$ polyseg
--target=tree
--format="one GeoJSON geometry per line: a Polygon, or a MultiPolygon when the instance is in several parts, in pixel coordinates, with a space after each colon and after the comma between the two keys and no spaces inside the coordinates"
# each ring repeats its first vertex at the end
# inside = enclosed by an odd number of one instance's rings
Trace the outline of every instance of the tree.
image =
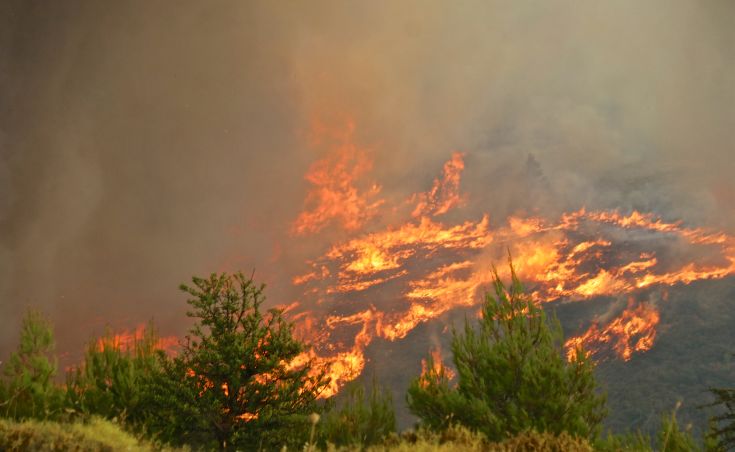
{"type": "Polygon", "coordinates": [[[115,418],[133,424],[142,422],[144,413],[143,398],[143,385],[161,370],[157,356],[158,350],[158,337],[151,322],[141,338],[136,338],[131,347],[126,348],[109,332],[104,336],[89,343],[83,362],[80,366],[67,373],[66,398],[66,407],[86,416],[96,415],[111,419],[115,418]]]}
{"type": "Polygon", "coordinates": [[[337,401],[337,405],[325,414],[321,426],[323,443],[329,442],[337,446],[366,446],[376,444],[383,440],[391,433],[396,432],[396,421],[391,392],[386,389],[380,387],[374,378],[368,391],[362,384],[355,383],[345,389],[337,396],[342,399],[337,401]]]}
{"type": "Polygon", "coordinates": [[[3,398],[0,402],[0,411],[6,416],[16,419],[33,418],[44,419],[53,417],[59,413],[61,399],[61,395],[53,380],[57,370],[57,361],[54,353],[55,345],[53,329],[50,323],[39,311],[29,310],[22,321],[19,347],[16,352],[12,353],[8,361],[4,366],[5,381],[3,385],[3,398]]]}
{"type": "Polygon", "coordinates": [[[430,357],[427,371],[410,385],[407,396],[409,408],[429,428],[442,430],[454,422],[483,433],[493,442],[527,430],[558,434],[565,431],[573,435],[592,439],[596,437],[605,414],[605,396],[597,393],[592,362],[580,349],[569,362],[563,356],[563,333],[557,318],[547,319],[545,311],[526,294],[511,264],[512,282],[507,290],[494,268],[494,296],[487,294],[478,328],[473,327],[466,319],[463,331],[453,330],[452,349],[458,380],[456,387],[450,387],[449,379],[441,366],[434,366],[430,357]]]}
{"type": "Polygon", "coordinates": [[[252,447],[277,448],[285,443],[303,445],[308,436],[309,421],[307,414],[320,410],[315,401],[328,382],[323,372],[315,374],[309,361],[297,366],[294,360],[305,351],[305,346],[293,337],[291,324],[283,319],[281,311],[273,309],[264,314],[261,310],[264,286],[256,286],[253,281],[238,274],[213,274],[207,279],[193,277],[193,286],[182,285],[181,289],[190,295],[188,316],[196,320],[183,345],[181,353],[173,359],[161,358],[162,374],[152,379],[147,388],[149,416],[146,426],[164,440],[174,443],[187,443],[195,447],[208,448],[252,447]]]}
{"type": "Polygon", "coordinates": [[[710,388],[710,391],[715,398],[714,402],[709,406],[718,406],[722,408],[722,412],[712,418],[712,424],[711,433],[712,437],[716,439],[719,447],[725,450],[735,449],[735,389],[719,388],[710,388]]]}

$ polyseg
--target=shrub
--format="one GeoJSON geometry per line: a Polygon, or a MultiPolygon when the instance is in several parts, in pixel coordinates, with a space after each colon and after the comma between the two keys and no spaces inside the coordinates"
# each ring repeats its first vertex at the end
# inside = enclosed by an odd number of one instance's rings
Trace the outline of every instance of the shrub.
{"type": "Polygon", "coordinates": [[[97,418],[92,418],[89,422],[63,424],[54,422],[30,420],[19,422],[0,419],[0,450],[7,451],[81,451],[97,452],[104,451],[108,452],[125,451],[147,451],[158,450],[149,443],[142,442],[120,428],[117,424],[97,418]]]}
{"type": "Polygon", "coordinates": [[[354,384],[344,389],[338,396],[337,406],[324,415],[320,424],[321,430],[322,444],[328,442],[339,446],[360,444],[364,446],[375,444],[380,442],[390,434],[396,432],[396,421],[391,393],[388,390],[381,388],[374,379],[368,392],[361,384],[354,384]]]}

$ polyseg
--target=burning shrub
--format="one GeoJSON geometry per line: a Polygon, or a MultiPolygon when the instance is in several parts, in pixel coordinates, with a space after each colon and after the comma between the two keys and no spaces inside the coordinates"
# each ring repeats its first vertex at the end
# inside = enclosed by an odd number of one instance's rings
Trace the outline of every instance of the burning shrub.
{"type": "Polygon", "coordinates": [[[467,321],[462,332],[454,331],[452,342],[453,357],[459,381],[456,387],[450,387],[449,380],[442,366],[434,366],[431,361],[425,373],[412,383],[408,392],[409,407],[429,429],[443,429],[454,422],[485,434],[493,442],[530,430],[560,434],[564,432],[584,438],[595,438],[606,413],[604,396],[597,394],[592,363],[581,349],[568,361],[564,358],[562,329],[556,318],[548,319],[541,308],[526,294],[511,265],[512,284],[507,290],[494,270],[496,298],[487,293],[478,330],[467,321]]]}
{"type": "Polygon", "coordinates": [[[261,311],[264,286],[256,286],[253,281],[239,274],[211,275],[208,279],[193,278],[193,287],[182,285],[181,289],[193,297],[188,302],[191,308],[187,315],[197,320],[177,357],[162,360],[163,372],[148,385],[150,415],[147,427],[166,441],[174,443],[187,443],[196,448],[262,447],[268,450],[285,445],[303,445],[308,437],[310,424],[307,415],[319,410],[315,400],[328,382],[322,372],[314,372],[309,361],[294,361],[305,349],[305,345],[293,337],[291,324],[283,320],[280,310],[270,310],[265,316],[261,311]]]}

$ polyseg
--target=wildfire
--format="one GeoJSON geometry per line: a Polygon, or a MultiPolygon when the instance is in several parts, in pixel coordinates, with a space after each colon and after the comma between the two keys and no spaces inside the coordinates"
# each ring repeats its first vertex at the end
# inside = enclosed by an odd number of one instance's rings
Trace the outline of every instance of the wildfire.
{"type": "MultiPolygon", "coordinates": [[[[465,166],[463,153],[453,152],[429,190],[409,197],[409,207],[401,214],[404,204],[398,203],[390,211],[390,219],[403,214],[405,221],[381,226],[378,213],[387,201],[376,198],[381,188],[372,182],[367,190],[357,190],[372,165],[365,152],[354,144],[354,122],[343,132],[331,135],[336,144],[328,155],[314,164],[306,176],[314,189],[306,195],[306,210],[294,221],[294,234],[315,234],[333,219],[353,234],[345,240],[332,243],[321,256],[307,262],[308,269],[291,280],[302,292],[301,303],[293,312],[298,332],[316,347],[296,361],[312,359],[333,378],[324,396],[335,394],[343,384],[360,375],[366,363],[365,350],[376,339],[394,341],[406,338],[419,324],[430,321],[458,308],[474,309],[483,301],[478,292],[492,281],[491,263],[500,261],[505,251],[510,249],[517,271],[536,301],[547,302],[561,299],[570,301],[630,293],[645,288],[683,284],[702,279],[722,278],[735,273],[735,239],[727,234],[685,227],[679,222],[669,223],[650,213],[578,210],[561,215],[558,219],[514,216],[492,228],[488,214],[452,224],[438,218],[452,210],[464,207],[467,197],[460,190],[461,176],[465,166]],[[662,262],[657,255],[673,243],[682,248],[699,248],[701,260],[678,263],[671,259],[662,262]],[[622,243],[633,236],[647,248],[636,250],[622,243]],[[318,315],[299,306],[319,307],[329,315],[318,315]]],[[[643,303],[627,309],[604,326],[594,322],[587,332],[566,342],[571,354],[578,345],[595,354],[608,345],[622,359],[629,360],[633,353],[649,350],[654,343],[659,315],[655,307],[643,303]]]]}
{"type": "MultiPolygon", "coordinates": [[[[146,324],[140,324],[133,330],[125,330],[112,333],[97,339],[97,348],[101,351],[107,348],[126,350],[133,350],[137,344],[141,343],[146,339],[146,335],[149,334],[146,324]]],[[[174,336],[168,336],[164,337],[156,337],[155,348],[163,350],[169,354],[175,353],[179,343],[179,339],[174,336]]]]}
{"type": "Polygon", "coordinates": [[[306,197],[305,206],[306,210],[299,215],[292,227],[292,233],[299,235],[318,232],[333,220],[337,220],[345,230],[356,230],[376,214],[378,207],[384,202],[380,199],[374,200],[380,192],[380,186],[372,183],[366,190],[360,190],[355,185],[359,178],[371,169],[372,163],[364,149],[360,148],[354,143],[353,134],[355,129],[353,121],[348,121],[346,128],[333,130],[318,124],[314,128],[314,137],[312,141],[316,145],[320,145],[327,141],[330,147],[328,155],[312,165],[305,178],[313,187],[306,197]]]}
{"type": "Polygon", "coordinates": [[[567,358],[571,360],[579,348],[592,353],[599,353],[608,348],[615,352],[617,356],[625,361],[630,360],[634,352],[641,352],[649,350],[653,345],[656,335],[656,326],[661,318],[658,311],[655,307],[642,303],[634,308],[630,306],[616,318],[603,327],[596,322],[581,336],[571,338],[564,343],[567,350],[567,358]]]}

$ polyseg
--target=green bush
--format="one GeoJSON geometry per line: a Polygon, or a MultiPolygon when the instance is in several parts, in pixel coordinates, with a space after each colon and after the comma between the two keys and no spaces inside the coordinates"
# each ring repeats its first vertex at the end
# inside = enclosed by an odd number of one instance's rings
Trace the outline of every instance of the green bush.
{"type": "Polygon", "coordinates": [[[130,348],[123,347],[109,332],[101,338],[90,342],[82,364],[76,368],[67,373],[66,400],[67,409],[84,416],[95,415],[110,419],[116,418],[132,424],[142,423],[144,413],[142,388],[147,380],[160,371],[157,346],[158,339],[152,324],[144,332],[143,337],[135,340],[130,348]]]}
{"type": "Polygon", "coordinates": [[[453,423],[458,423],[476,431],[483,432],[490,440],[497,441],[531,430],[552,433],[559,436],[564,431],[576,436],[594,439],[606,414],[605,397],[598,393],[593,372],[593,364],[583,352],[578,351],[568,363],[563,352],[563,333],[557,318],[548,319],[543,309],[526,294],[511,265],[512,284],[507,290],[495,271],[495,298],[487,293],[479,328],[475,328],[467,320],[463,332],[453,331],[452,345],[453,359],[458,375],[458,385],[452,388],[442,367],[437,370],[431,361],[427,367],[428,371],[412,382],[407,394],[409,409],[421,419],[422,425],[439,431],[453,423]]]}
{"type": "Polygon", "coordinates": [[[327,442],[340,446],[353,444],[370,445],[378,443],[396,431],[396,418],[391,394],[388,390],[381,388],[374,379],[368,392],[361,384],[355,384],[343,389],[343,393],[338,395],[337,405],[323,416],[320,424],[321,438],[321,445],[327,442]]]}
{"type": "Polygon", "coordinates": [[[473,452],[477,451],[498,452],[542,451],[547,452],[591,452],[593,449],[585,439],[576,438],[566,433],[555,435],[548,433],[524,432],[500,442],[489,442],[482,433],[473,432],[463,426],[451,425],[441,432],[422,429],[417,432],[405,432],[400,435],[392,435],[381,444],[365,448],[358,446],[339,448],[332,446],[327,450],[334,451],[352,451],[365,450],[369,452],[445,452],[466,451],[473,452]]]}
{"type": "Polygon", "coordinates": [[[0,419],[0,450],[7,451],[41,451],[45,452],[66,451],[112,452],[121,451],[149,451],[158,450],[149,443],[140,441],[130,434],[122,430],[117,424],[97,418],[93,418],[84,423],[69,423],[65,424],[53,422],[30,420],[18,422],[0,419]]]}

